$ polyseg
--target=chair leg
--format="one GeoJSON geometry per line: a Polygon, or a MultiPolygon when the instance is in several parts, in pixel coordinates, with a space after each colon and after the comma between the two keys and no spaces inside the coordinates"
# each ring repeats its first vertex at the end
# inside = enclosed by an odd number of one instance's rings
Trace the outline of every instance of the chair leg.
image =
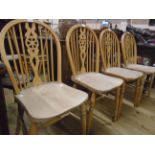
{"type": "MultiPolygon", "coordinates": [[[[19,112],[19,106],[20,105],[16,104],[17,106],[17,112],[18,110],[17,119],[16,126],[15,135],[19,135],[21,127],[21,122],[19,112]]],[[[15,91],[13,89],[13,93],[14,105],[16,103],[15,99],[15,91]]]]}
{"type": "Polygon", "coordinates": [[[81,125],[82,131],[81,129],[82,133],[83,134],[85,135],[86,133],[86,124],[87,126],[86,121],[86,104],[85,103],[81,105],[81,125]]]}
{"type": "Polygon", "coordinates": [[[144,86],[144,82],[146,78],[145,74],[141,79],[140,81],[140,85],[139,88],[140,86],[139,90],[138,99],[138,103],[137,101],[138,105],[137,106],[140,104],[142,97],[144,86]]]}
{"type": "Polygon", "coordinates": [[[16,128],[15,135],[19,135],[20,130],[21,126],[21,122],[19,114],[18,113],[17,119],[16,128]]]}
{"type": "Polygon", "coordinates": [[[115,110],[114,114],[113,121],[116,121],[118,119],[119,109],[119,104],[120,98],[119,100],[120,96],[120,92],[121,88],[119,86],[116,90],[115,103],[115,110]]]}
{"type": "Polygon", "coordinates": [[[24,120],[23,115],[24,117],[24,108],[20,105],[18,103],[18,108],[20,120],[21,120],[22,130],[24,135],[27,135],[28,133],[24,120]]]}
{"type": "Polygon", "coordinates": [[[24,113],[24,110],[21,105],[17,104],[18,106],[18,114],[17,118],[16,129],[15,134],[18,135],[20,131],[22,125],[22,128],[23,134],[27,134],[28,133],[27,130],[23,117],[24,113]]]}
{"type": "Polygon", "coordinates": [[[136,82],[135,89],[134,102],[134,107],[138,106],[139,103],[137,102],[139,102],[138,99],[139,101],[138,97],[140,94],[139,95],[140,91],[141,78],[139,78],[136,82]]]}
{"type": "Polygon", "coordinates": [[[37,124],[35,122],[31,122],[30,130],[29,131],[29,135],[33,135],[37,134],[38,128],[37,129],[37,124]]]}
{"type": "Polygon", "coordinates": [[[92,93],[91,100],[89,107],[89,109],[87,119],[87,133],[89,134],[91,127],[92,123],[93,111],[95,106],[96,100],[96,94],[94,93],[92,93]]]}
{"type": "Polygon", "coordinates": [[[118,119],[120,116],[122,111],[122,107],[123,103],[124,94],[126,87],[127,84],[124,82],[124,83],[121,87],[119,101],[119,110],[118,119]]]}
{"type": "Polygon", "coordinates": [[[148,91],[147,96],[150,96],[151,92],[151,90],[153,82],[155,75],[155,74],[151,74],[153,75],[150,75],[150,81],[148,87],[148,91]]]}

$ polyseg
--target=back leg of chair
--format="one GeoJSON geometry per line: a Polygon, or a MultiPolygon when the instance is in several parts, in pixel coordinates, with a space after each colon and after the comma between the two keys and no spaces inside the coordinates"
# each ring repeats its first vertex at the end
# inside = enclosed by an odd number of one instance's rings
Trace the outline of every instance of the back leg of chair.
{"type": "Polygon", "coordinates": [[[85,135],[87,131],[86,130],[87,123],[86,118],[87,120],[86,115],[86,103],[83,103],[81,106],[81,125],[82,131],[81,129],[83,135],[84,134],[85,135]]]}
{"type": "Polygon", "coordinates": [[[144,74],[140,81],[140,87],[139,92],[140,92],[138,96],[138,103],[139,105],[141,101],[144,88],[144,84],[146,77],[146,75],[144,74]]]}
{"type": "Polygon", "coordinates": [[[93,116],[93,112],[96,102],[96,94],[94,93],[92,93],[91,97],[90,101],[91,100],[89,104],[90,104],[89,107],[87,117],[87,133],[89,134],[91,128],[93,116]]]}
{"type": "MultiPolygon", "coordinates": [[[[19,135],[21,126],[21,122],[19,112],[19,106],[20,105],[16,104],[17,106],[17,120],[16,124],[15,135],[19,135]]],[[[13,92],[13,98],[15,104],[16,102],[15,97],[15,92],[12,88],[13,92]]]]}
{"type": "Polygon", "coordinates": [[[151,92],[151,90],[153,82],[155,75],[155,74],[151,74],[150,77],[149,84],[148,82],[148,87],[147,96],[150,96],[151,92]]]}
{"type": "Polygon", "coordinates": [[[138,78],[140,79],[137,79],[135,86],[135,90],[134,101],[134,106],[137,107],[138,106],[141,99],[142,93],[142,88],[141,90],[142,84],[142,78],[138,78]]]}
{"type": "Polygon", "coordinates": [[[19,113],[17,117],[16,128],[15,135],[19,135],[21,126],[21,123],[19,113]]]}

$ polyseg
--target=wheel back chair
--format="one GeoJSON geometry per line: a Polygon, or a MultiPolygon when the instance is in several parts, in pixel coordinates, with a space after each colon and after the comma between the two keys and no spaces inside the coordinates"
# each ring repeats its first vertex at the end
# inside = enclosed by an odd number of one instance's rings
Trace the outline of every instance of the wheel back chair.
{"type": "Polygon", "coordinates": [[[100,49],[102,61],[103,68],[103,72],[106,74],[121,78],[125,81],[125,85],[125,89],[127,85],[126,84],[131,84],[132,82],[132,86],[134,83],[135,89],[134,102],[134,106],[138,106],[141,100],[142,91],[143,87],[143,83],[144,79],[143,73],[140,72],[127,69],[121,68],[121,58],[120,47],[120,43],[116,34],[110,29],[105,29],[107,30],[103,30],[100,34],[99,40],[100,42],[100,49]]]}
{"type": "Polygon", "coordinates": [[[149,96],[150,96],[152,86],[155,74],[155,67],[140,65],[141,64],[137,64],[137,48],[136,41],[133,35],[129,32],[126,32],[122,35],[121,39],[121,43],[123,58],[124,63],[126,68],[139,71],[143,72],[146,76],[147,92],[146,94],[149,96]]]}
{"type": "Polygon", "coordinates": [[[96,94],[100,95],[104,95],[103,96],[112,91],[116,92],[115,95],[115,108],[113,120],[117,120],[119,117],[118,112],[119,114],[119,108],[122,103],[123,91],[123,80],[109,76],[105,75],[99,73],[99,44],[98,39],[94,31],[92,30],[88,27],[84,25],[77,24],[70,28],[67,34],[66,39],[66,43],[67,51],[71,69],[72,71],[72,79],[74,83],[79,85],[87,89],[90,93],[90,101],[88,104],[87,127],[87,131],[89,134],[92,122],[93,112],[96,102],[96,94]]]}
{"type": "Polygon", "coordinates": [[[19,107],[19,112],[17,122],[17,129],[16,133],[20,133],[19,132],[20,123],[24,124],[23,117],[23,113],[25,112],[29,119],[31,124],[29,130],[29,134],[36,134],[40,129],[48,126],[62,119],[66,116],[70,114],[71,110],[77,107],[81,106],[81,111],[82,133],[85,134],[86,132],[86,117],[85,102],[88,97],[87,93],[76,89],[66,85],[62,82],[61,71],[62,73],[61,64],[61,49],[59,40],[57,36],[48,25],[37,21],[30,22],[26,20],[13,20],[5,26],[2,30],[0,34],[0,48],[2,59],[5,65],[10,78],[11,79],[16,96],[15,97],[17,103],[19,107]],[[9,60],[8,55],[10,56],[12,61],[9,60]],[[30,75],[34,78],[31,81],[30,75]]]}

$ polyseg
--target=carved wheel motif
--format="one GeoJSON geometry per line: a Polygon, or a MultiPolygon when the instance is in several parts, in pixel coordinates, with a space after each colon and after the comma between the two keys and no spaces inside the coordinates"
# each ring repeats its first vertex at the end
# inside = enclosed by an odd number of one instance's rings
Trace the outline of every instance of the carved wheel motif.
{"type": "Polygon", "coordinates": [[[108,33],[107,35],[106,33],[105,43],[107,54],[106,52],[107,58],[107,67],[110,67],[110,58],[111,48],[112,42],[110,37],[110,33],[108,33]]]}
{"type": "Polygon", "coordinates": [[[34,73],[34,78],[33,83],[38,84],[42,83],[41,82],[41,80],[38,73],[39,61],[38,55],[39,51],[39,45],[36,32],[35,31],[36,29],[34,24],[33,23],[31,28],[27,22],[26,25],[25,24],[27,32],[25,34],[26,39],[25,41],[28,53],[29,53],[30,57],[30,63],[32,67],[32,69],[34,73]]]}
{"type": "Polygon", "coordinates": [[[80,29],[79,41],[80,53],[81,64],[82,64],[81,68],[81,72],[85,72],[86,71],[84,63],[85,63],[86,55],[86,29],[80,29]]]}
{"type": "Polygon", "coordinates": [[[131,51],[130,50],[130,36],[128,34],[125,39],[125,46],[126,50],[125,48],[126,52],[126,60],[128,61],[130,59],[129,55],[131,51]]]}

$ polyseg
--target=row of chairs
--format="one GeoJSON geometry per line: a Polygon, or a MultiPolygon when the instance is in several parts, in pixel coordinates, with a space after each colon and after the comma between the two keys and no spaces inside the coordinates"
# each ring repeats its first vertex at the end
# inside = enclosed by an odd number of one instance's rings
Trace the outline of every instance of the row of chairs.
{"type": "Polygon", "coordinates": [[[98,41],[98,39],[94,31],[85,25],[76,25],[70,28],[67,34],[66,39],[67,54],[72,72],[72,79],[75,83],[74,88],[63,83],[61,74],[62,70],[61,61],[61,48],[58,36],[54,33],[50,27],[43,23],[37,21],[29,22],[26,20],[14,20],[7,24],[2,30],[0,34],[0,48],[1,56],[13,85],[15,96],[15,100],[18,104],[18,113],[16,134],[17,132],[18,135],[21,125],[25,134],[27,131],[23,118],[24,113],[26,113],[31,123],[28,134],[36,134],[40,128],[46,127],[60,120],[70,114],[74,108],[80,107],[81,113],[81,125],[83,134],[87,134],[90,132],[93,116],[93,111],[95,107],[97,95],[106,96],[111,92],[115,97],[115,109],[113,117],[114,121],[118,120],[121,114],[124,92],[128,84],[135,84],[134,106],[138,106],[140,102],[143,90],[144,80],[149,79],[148,96],[154,79],[155,69],[152,67],[148,67],[137,64],[137,52],[135,39],[131,34],[127,32],[123,34],[121,42],[122,51],[120,48],[120,43],[116,35],[112,30],[108,29],[102,31],[98,41]],[[77,84],[87,89],[86,92],[77,89],[77,84]],[[122,69],[121,62],[121,50],[125,66],[122,69]]]}

